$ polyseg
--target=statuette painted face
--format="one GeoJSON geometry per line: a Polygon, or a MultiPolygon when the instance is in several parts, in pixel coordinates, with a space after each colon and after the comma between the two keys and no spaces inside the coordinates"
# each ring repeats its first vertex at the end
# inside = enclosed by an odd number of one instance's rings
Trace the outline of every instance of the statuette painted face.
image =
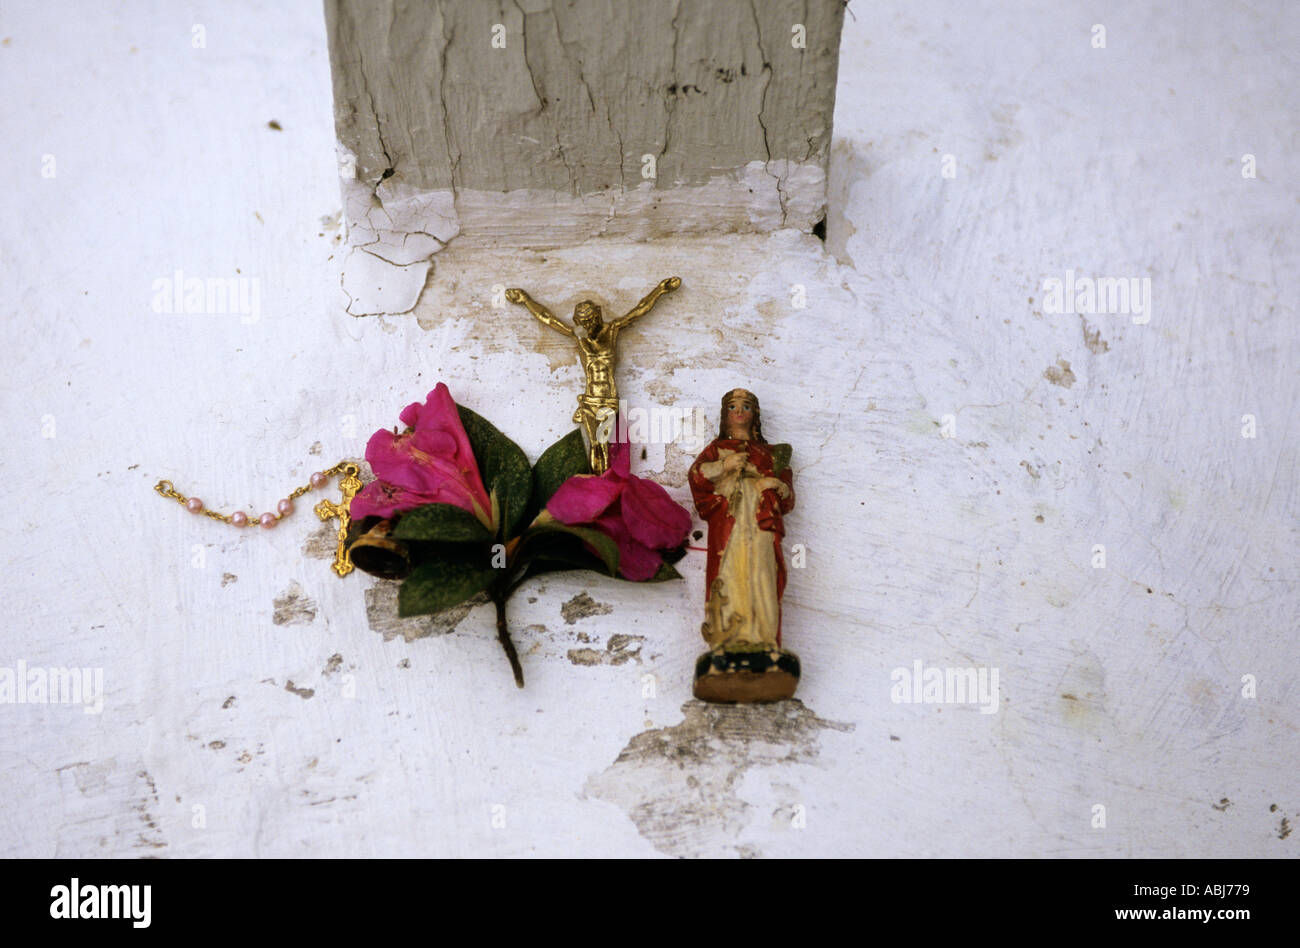
{"type": "Polygon", "coordinates": [[[733,438],[748,439],[750,435],[754,415],[753,404],[748,398],[742,396],[732,397],[727,406],[727,419],[729,432],[733,438]]]}
{"type": "Polygon", "coordinates": [[[752,393],[737,387],[723,396],[719,437],[741,440],[763,441],[761,430],[761,416],[758,400],[752,393]]]}

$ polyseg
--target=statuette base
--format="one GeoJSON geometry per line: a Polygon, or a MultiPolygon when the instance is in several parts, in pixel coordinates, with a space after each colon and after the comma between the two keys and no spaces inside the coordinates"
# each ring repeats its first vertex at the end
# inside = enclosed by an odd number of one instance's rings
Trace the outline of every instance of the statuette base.
{"type": "Polygon", "coordinates": [[[788,651],[733,651],[725,650],[705,652],[697,659],[693,694],[700,700],[722,703],[757,703],[783,700],[794,696],[800,677],[800,663],[797,655],[788,651]]]}

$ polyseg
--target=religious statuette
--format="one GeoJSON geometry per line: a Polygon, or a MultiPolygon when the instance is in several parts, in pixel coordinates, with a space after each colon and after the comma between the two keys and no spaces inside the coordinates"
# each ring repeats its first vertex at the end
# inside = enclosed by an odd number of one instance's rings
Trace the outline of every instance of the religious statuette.
{"type": "Polygon", "coordinates": [[[708,524],[705,620],[700,631],[711,649],[697,659],[693,694],[702,700],[718,702],[766,702],[793,696],[801,673],[798,656],[781,647],[781,598],[787,581],[781,546],[784,533],[783,515],[792,511],[795,502],[788,444],[769,445],[763,437],[758,398],[744,389],[733,389],[722,398],[720,431],[689,469],[689,482],[697,512],[708,524]]]}
{"type": "Polygon", "coordinates": [[[675,276],[663,280],[623,317],[607,323],[603,319],[601,307],[590,300],[579,301],[574,310],[573,322],[584,334],[579,335],[544,306],[540,305],[520,288],[506,289],[506,300],[524,306],[543,324],[574,339],[586,378],[586,389],[578,398],[578,407],[573,416],[573,422],[580,424],[589,444],[591,471],[597,475],[603,474],[610,466],[609,442],[610,432],[618,413],[618,395],[615,378],[618,333],[635,319],[649,312],[663,295],[680,287],[681,279],[675,276]]]}

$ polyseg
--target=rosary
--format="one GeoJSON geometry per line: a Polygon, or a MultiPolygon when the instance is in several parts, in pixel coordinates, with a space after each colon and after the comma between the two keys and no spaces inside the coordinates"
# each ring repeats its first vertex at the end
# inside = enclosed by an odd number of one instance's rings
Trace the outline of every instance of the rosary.
{"type": "Polygon", "coordinates": [[[335,558],[331,568],[342,578],[354,569],[346,544],[346,539],[350,522],[349,506],[352,498],[362,487],[357,464],[350,462],[340,462],[327,470],[311,474],[308,484],[297,488],[277,503],[277,513],[266,512],[254,519],[241,510],[228,515],[206,508],[202,500],[196,497],[187,497],[176,490],[170,480],[160,480],[154,489],[161,495],[175,500],[193,514],[200,514],[241,528],[256,524],[269,529],[294,511],[294,500],[312,490],[326,487],[331,477],[342,474],[338,485],[343,497],[339,503],[322,500],[313,508],[323,522],[337,517],[339,525],[335,558]]]}

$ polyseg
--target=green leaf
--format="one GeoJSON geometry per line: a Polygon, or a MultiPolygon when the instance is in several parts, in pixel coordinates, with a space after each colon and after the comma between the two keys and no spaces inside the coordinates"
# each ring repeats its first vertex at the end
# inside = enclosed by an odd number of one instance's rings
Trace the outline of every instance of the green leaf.
{"type": "Polygon", "coordinates": [[[790,444],[786,443],[769,445],[773,458],[774,473],[778,474],[790,466],[792,455],[792,448],[790,444]]]}
{"type": "Polygon", "coordinates": [[[479,467],[480,474],[488,491],[497,493],[501,511],[500,536],[506,538],[514,536],[527,510],[532,489],[531,467],[523,451],[488,421],[470,409],[458,404],[457,409],[479,467]]]}
{"type": "Polygon", "coordinates": [[[446,542],[482,541],[491,539],[492,535],[473,514],[457,506],[443,503],[429,503],[405,512],[398,521],[391,535],[394,539],[421,541],[446,542]]]}
{"type": "Polygon", "coordinates": [[[577,536],[558,530],[549,531],[534,529],[525,533],[525,558],[529,563],[529,575],[559,571],[584,569],[604,573],[608,571],[605,561],[585,548],[577,536]]]}
{"type": "Polygon", "coordinates": [[[672,564],[665,562],[660,565],[655,575],[643,582],[660,582],[669,580],[682,578],[681,575],[672,564]]]}
{"type": "MultiPolygon", "coordinates": [[[[594,548],[609,575],[617,576],[619,557],[618,546],[614,540],[605,534],[592,528],[571,526],[553,522],[532,528],[524,535],[530,538],[540,538],[545,539],[548,534],[558,534],[576,537],[594,548]]],[[[543,551],[542,556],[548,555],[543,551]]]]}
{"type": "Polygon", "coordinates": [[[581,431],[575,428],[545,450],[533,468],[532,500],[529,517],[531,522],[559,488],[569,477],[582,474],[591,474],[590,459],[581,431]]]}
{"type": "Polygon", "coordinates": [[[605,563],[598,557],[582,549],[575,552],[551,552],[540,554],[532,559],[528,568],[528,576],[564,571],[587,570],[603,574],[607,573],[605,563]]]}
{"type": "Polygon", "coordinates": [[[455,558],[446,558],[420,563],[400,586],[398,601],[398,615],[404,617],[435,613],[459,604],[487,588],[499,572],[489,566],[455,558]]]}

